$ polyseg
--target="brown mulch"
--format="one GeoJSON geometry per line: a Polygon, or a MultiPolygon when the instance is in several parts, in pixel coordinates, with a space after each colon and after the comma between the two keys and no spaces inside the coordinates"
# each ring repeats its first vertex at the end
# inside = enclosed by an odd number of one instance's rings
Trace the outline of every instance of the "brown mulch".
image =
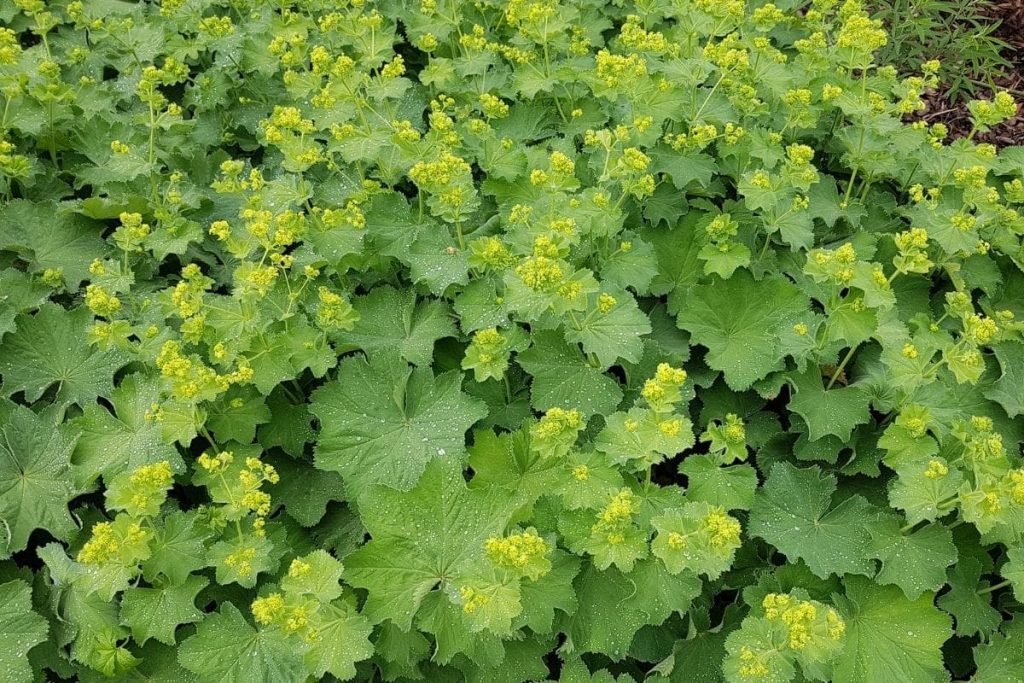
{"type": "MultiPolygon", "coordinates": [[[[1005,69],[1004,74],[994,80],[997,88],[1008,91],[1022,104],[1016,117],[986,133],[975,135],[975,141],[995,144],[999,147],[1018,145],[1024,145],[1024,0],[1003,0],[992,5],[989,12],[993,19],[1002,22],[994,35],[1010,45],[1004,54],[1011,66],[1005,69]]],[[[951,102],[945,91],[931,92],[926,98],[928,109],[921,117],[931,123],[941,122],[947,125],[953,138],[966,136],[971,130],[970,118],[965,102],[951,102]]],[[[991,96],[990,92],[981,90],[976,97],[991,96]]]]}

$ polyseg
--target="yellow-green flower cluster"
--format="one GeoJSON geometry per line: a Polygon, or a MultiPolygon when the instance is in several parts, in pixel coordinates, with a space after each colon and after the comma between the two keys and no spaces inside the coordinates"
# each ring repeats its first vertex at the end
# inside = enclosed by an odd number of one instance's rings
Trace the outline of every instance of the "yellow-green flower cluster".
{"type": "Polygon", "coordinates": [[[1001,435],[995,431],[992,419],[986,416],[972,416],[969,421],[959,421],[953,425],[952,435],[962,444],[964,460],[972,467],[980,471],[997,468],[1001,468],[1007,461],[1005,446],[1001,435]]]}
{"type": "Polygon", "coordinates": [[[826,249],[815,249],[809,252],[805,271],[818,282],[830,282],[839,286],[848,286],[853,279],[855,274],[854,266],[857,261],[857,254],[854,246],[850,243],[846,243],[834,250],[826,249]]]}
{"type": "Polygon", "coordinates": [[[471,586],[461,586],[459,592],[463,611],[467,614],[473,614],[490,603],[491,597],[484,592],[471,586]]]}
{"type": "Polygon", "coordinates": [[[949,472],[949,468],[943,461],[936,459],[929,460],[927,468],[924,472],[924,476],[929,479],[940,479],[946,477],[949,472]]]}
{"type": "Polygon", "coordinates": [[[709,452],[719,459],[720,464],[729,464],[737,460],[744,460],[747,456],[745,423],[740,417],[732,413],[728,413],[723,421],[716,420],[709,423],[707,429],[701,436],[701,441],[710,443],[709,452]]]}
{"type": "Polygon", "coordinates": [[[705,227],[705,232],[708,238],[710,244],[720,252],[725,253],[735,247],[732,238],[736,236],[738,232],[739,224],[732,217],[729,213],[720,213],[711,220],[705,227]]]}
{"type": "Polygon", "coordinates": [[[40,280],[49,287],[58,288],[62,287],[64,283],[64,275],[63,268],[59,267],[55,268],[46,268],[40,276],[40,280]]]}
{"type": "Polygon", "coordinates": [[[704,503],[690,502],[679,508],[669,509],[651,520],[657,534],[651,544],[652,553],[662,561],[670,573],[674,574],[686,570],[714,579],[731,566],[736,549],[740,546],[741,527],[739,521],[727,513],[724,508],[704,503]]]}
{"type": "Polygon", "coordinates": [[[987,345],[991,343],[996,339],[999,332],[999,328],[995,320],[975,313],[967,317],[963,321],[963,337],[968,343],[981,346],[987,345]]]}
{"type": "Polygon", "coordinates": [[[767,653],[761,652],[757,652],[748,646],[742,646],[739,653],[738,657],[740,664],[737,671],[740,676],[753,680],[767,679],[771,672],[767,653]]]}
{"type": "Polygon", "coordinates": [[[113,239],[120,249],[127,252],[136,252],[141,251],[143,242],[151,231],[150,225],[144,222],[141,214],[134,212],[123,212],[118,216],[121,224],[114,232],[113,239]]]}
{"type": "Polygon", "coordinates": [[[755,26],[761,31],[770,31],[778,24],[786,21],[786,15],[784,11],[779,8],[773,3],[768,3],[754,10],[751,15],[751,19],[755,26]]]}
{"type": "Polygon", "coordinates": [[[888,37],[881,20],[870,18],[865,12],[856,12],[846,16],[836,36],[836,47],[851,52],[850,65],[862,67],[870,63],[872,53],[888,43],[888,37]]]}
{"type": "MultiPolygon", "coordinates": [[[[724,72],[732,72],[736,73],[746,70],[750,64],[750,51],[744,47],[737,33],[733,32],[726,35],[719,41],[709,40],[705,45],[702,51],[703,56],[724,72]]],[[[741,0],[739,4],[743,4],[741,0]]]]}
{"type": "Polygon", "coordinates": [[[173,483],[173,471],[167,460],[140,467],[129,474],[123,474],[116,477],[109,483],[106,495],[108,508],[114,510],[123,510],[134,518],[153,517],[157,515],[166,499],[168,491],[173,483]]]}
{"type": "Polygon", "coordinates": [[[620,30],[618,41],[626,48],[635,52],[647,52],[657,54],[678,54],[681,46],[668,40],[663,33],[656,31],[648,31],[643,28],[641,18],[636,15],[629,15],[620,30]]]}
{"type": "Polygon", "coordinates": [[[197,463],[205,470],[212,473],[224,472],[234,460],[233,452],[227,451],[222,451],[213,456],[203,452],[197,459],[197,463]]]}
{"type": "Polygon", "coordinates": [[[745,2],[742,0],[695,0],[693,4],[698,9],[719,21],[735,23],[740,21],[744,17],[745,11],[745,2]]]}
{"type": "Polygon", "coordinates": [[[609,545],[619,545],[625,542],[627,533],[633,526],[634,515],[639,511],[640,501],[634,493],[626,487],[616,493],[598,515],[596,520],[591,530],[593,535],[598,535],[609,545]]]}
{"type": "Polygon", "coordinates": [[[824,650],[836,650],[835,643],[841,639],[845,632],[845,623],[833,609],[811,600],[801,600],[788,594],[770,593],[761,601],[766,620],[780,622],[785,627],[788,647],[794,650],[803,650],[813,645],[824,650]]]}
{"type": "Polygon", "coordinates": [[[898,273],[928,273],[933,265],[927,254],[928,244],[928,232],[923,228],[916,227],[898,234],[893,238],[899,253],[892,261],[898,273]]]}
{"type": "Polygon", "coordinates": [[[22,50],[16,34],[12,29],[4,27],[0,27],[0,65],[11,65],[15,64],[22,50]]]}
{"type": "Polygon", "coordinates": [[[312,134],[316,129],[314,122],[310,119],[304,118],[300,110],[296,107],[275,105],[270,117],[261,122],[261,127],[268,142],[274,143],[282,141],[284,132],[290,132],[298,134],[312,134]]]}
{"type": "Polygon", "coordinates": [[[685,382],[687,377],[685,370],[673,367],[666,363],[660,363],[657,368],[655,377],[647,379],[641,391],[642,397],[654,411],[658,413],[671,412],[675,404],[682,400],[681,387],[685,382]]]}
{"type": "Polygon", "coordinates": [[[141,78],[137,86],[137,93],[141,101],[149,106],[152,111],[177,116],[181,115],[181,107],[174,103],[170,103],[166,96],[161,92],[160,87],[173,85],[183,82],[188,78],[190,70],[187,64],[169,56],[165,58],[163,66],[158,68],[154,65],[147,66],[143,69],[141,78]]]}
{"type": "Polygon", "coordinates": [[[234,33],[235,27],[230,16],[211,16],[202,18],[197,25],[197,31],[202,35],[212,39],[224,38],[234,33]]]}
{"type": "Polygon", "coordinates": [[[224,560],[224,564],[234,572],[238,576],[244,578],[252,576],[254,568],[253,563],[257,556],[258,552],[256,548],[249,546],[242,546],[229,554],[224,560]]]}
{"type": "Polygon", "coordinates": [[[30,171],[31,165],[27,156],[14,153],[15,149],[15,145],[5,138],[4,132],[0,130],[0,174],[12,178],[21,178],[27,176],[30,171]]]}
{"type": "Polygon", "coordinates": [[[560,457],[569,451],[575,443],[579,432],[586,426],[581,411],[574,409],[567,410],[557,407],[552,407],[530,428],[531,440],[531,448],[543,457],[560,457]]]}
{"type": "Polygon", "coordinates": [[[316,310],[316,324],[325,331],[346,330],[351,330],[359,319],[359,314],[344,297],[324,286],[319,286],[317,292],[319,304],[316,310]]]}
{"type": "Polygon", "coordinates": [[[499,237],[495,236],[476,238],[470,244],[469,266],[477,268],[501,271],[515,265],[517,259],[499,237]]]}
{"type": "MultiPolygon", "coordinates": [[[[720,137],[719,129],[714,124],[695,124],[690,129],[689,133],[669,133],[664,136],[665,141],[676,151],[691,150],[703,150],[720,137]]],[[[742,135],[742,130],[730,122],[721,136],[730,144],[735,144],[742,135]]]]}
{"type": "Polygon", "coordinates": [[[86,289],[84,299],[86,306],[97,316],[109,318],[119,311],[122,304],[119,298],[106,290],[102,285],[96,284],[89,284],[86,289]]]}
{"type": "Polygon", "coordinates": [[[968,103],[968,108],[972,115],[974,121],[974,125],[977,130],[985,131],[1001,123],[1014,117],[1017,113],[1018,105],[1012,95],[1005,91],[1001,91],[996,93],[992,100],[973,100],[968,103]]]}
{"type": "Polygon", "coordinates": [[[281,584],[281,589],[258,598],[251,603],[251,611],[258,626],[279,628],[287,635],[295,635],[306,643],[315,643],[321,639],[321,624],[320,612],[325,603],[341,594],[342,590],[337,581],[342,569],[340,562],[321,549],[301,558],[293,559],[281,584]]]}
{"type": "Polygon", "coordinates": [[[236,460],[232,451],[222,451],[214,455],[203,453],[197,459],[200,470],[196,473],[196,481],[206,486],[214,502],[220,505],[219,512],[226,521],[237,521],[251,516],[253,534],[258,537],[264,536],[266,519],[271,510],[271,496],[261,489],[264,483],[275,484],[280,480],[276,468],[251,455],[241,460],[236,460]]]}
{"type": "Polygon", "coordinates": [[[183,279],[177,283],[172,291],[170,300],[178,316],[184,320],[194,317],[202,312],[204,305],[204,295],[209,287],[213,285],[213,279],[205,276],[196,264],[188,264],[181,273],[183,279]]]}
{"type": "Polygon", "coordinates": [[[511,348],[507,337],[493,327],[477,331],[474,335],[461,364],[463,369],[473,369],[475,381],[481,382],[491,378],[496,379],[501,379],[508,367],[511,348]]]}
{"type": "Polygon", "coordinates": [[[78,553],[77,560],[85,565],[98,565],[117,564],[125,566],[134,566],[149,556],[148,542],[150,538],[150,532],[143,528],[142,524],[128,515],[122,514],[117,516],[113,522],[99,522],[92,527],[91,536],[78,553]]]}
{"type": "Polygon", "coordinates": [[[231,385],[251,381],[253,374],[252,368],[245,364],[239,364],[238,369],[233,372],[221,375],[201,361],[196,355],[184,355],[180,342],[173,340],[168,340],[162,345],[154,364],[161,371],[161,376],[169,382],[172,396],[178,400],[187,401],[209,400],[226,391],[231,385]]]}
{"type": "Polygon", "coordinates": [[[498,97],[490,93],[482,93],[479,97],[482,112],[487,118],[498,119],[508,116],[510,110],[509,105],[498,97]]]}
{"type": "Polygon", "coordinates": [[[551,565],[548,556],[553,548],[531,527],[522,532],[518,532],[502,537],[493,537],[486,540],[484,546],[486,559],[494,566],[502,568],[536,581],[550,571],[551,565]]]}
{"type": "Polygon", "coordinates": [[[562,284],[565,272],[560,257],[564,254],[558,244],[546,235],[539,235],[534,242],[532,256],[525,258],[515,269],[516,273],[529,289],[539,292],[550,292],[558,288],[562,284]]]}
{"type": "Polygon", "coordinates": [[[712,545],[717,548],[735,547],[739,545],[740,525],[738,521],[725,513],[724,509],[719,507],[711,510],[702,520],[702,529],[707,535],[712,545]]]}
{"type": "Polygon", "coordinates": [[[609,89],[614,89],[640,81],[647,78],[648,73],[647,60],[635,53],[624,55],[613,54],[603,49],[595,57],[595,74],[602,84],[609,89]]]}

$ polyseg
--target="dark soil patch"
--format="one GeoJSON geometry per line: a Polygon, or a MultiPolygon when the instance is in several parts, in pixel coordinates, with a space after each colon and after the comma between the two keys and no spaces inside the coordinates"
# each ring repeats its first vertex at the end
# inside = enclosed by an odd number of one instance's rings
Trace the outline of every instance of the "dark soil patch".
{"type": "MultiPolygon", "coordinates": [[[[988,11],[993,20],[1001,23],[995,35],[1009,45],[1004,55],[1010,64],[999,77],[993,79],[997,88],[1008,91],[1020,102],[1024,103],[1024,0],[1005,0],[993,4],[988,11]]],[[[930,93],[925,97],[929,108],[919,117],[931,123],[945,123],[949,128],[951,138],[965,137],[971,131],[971,122],[965,101],[953,102],[946,91],[939,90],[930,93]]],[[[975,141],[991,143],[999,147],[1024,145],[1024,106],[1020,106],[1017,116],[986,133],[980,133],[975,136],[975,141]]],[[[992,96],[991,89],[984,88],[976,96],[980,98],[992,96]]]]}

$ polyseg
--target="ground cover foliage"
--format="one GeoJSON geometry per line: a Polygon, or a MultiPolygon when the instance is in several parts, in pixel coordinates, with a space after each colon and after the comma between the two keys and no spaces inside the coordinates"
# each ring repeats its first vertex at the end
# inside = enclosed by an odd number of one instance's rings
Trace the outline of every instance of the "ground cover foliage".
{"type": "MultiPolygon", "coordinates": [[[[873,57],[887,37],[856,0],[766,3],[731,0],[344,1],[15,2],[0,7],[0,376],[0,676],[6,681],[535,681],[1015,681],[1024,669],[1024,468],[1021,464],[1024,152],[946,138],[942,126],[904,125],[940,67],[903,80],[873,57]]],[[[970,103],[976,134],[1017,113],[1010,95],[970,103]]]]}

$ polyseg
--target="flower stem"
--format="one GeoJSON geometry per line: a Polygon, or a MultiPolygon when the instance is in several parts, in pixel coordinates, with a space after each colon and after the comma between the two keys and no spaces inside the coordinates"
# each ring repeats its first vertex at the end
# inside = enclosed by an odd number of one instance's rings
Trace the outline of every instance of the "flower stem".
{"type": "Polygon", "coordinates": [[[989,586],[986,588],[976,591],[976,595],[982,595],[987,594],[1011,585],[1011,581],[1007,579],[997,583],[989,586]]]}

